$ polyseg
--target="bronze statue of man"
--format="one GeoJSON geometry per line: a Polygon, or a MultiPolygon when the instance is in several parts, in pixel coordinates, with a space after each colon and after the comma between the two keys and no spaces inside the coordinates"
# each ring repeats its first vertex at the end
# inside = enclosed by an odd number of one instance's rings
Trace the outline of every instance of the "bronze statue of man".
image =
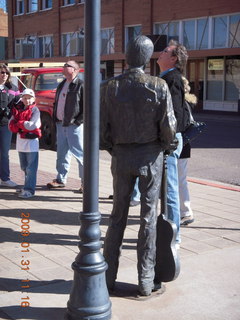
{"type": "Polygon", "coordinates": [[[176,124],[171,97],[166,82],[160,78],[148,75],[144,71],[145,65],[149,62],[153,52],[153,43],[147,36],[139,36],[128,43],[126,54],[126,61],[129,67],[123,74],[105,81],[101,86],[100,133],[100,148],[110,152],[112,156],[111,168],[113,179],[113,207],[104,244],[104,256],[108,265],[106,273],[106,278],[108,289],[113,291],[117,275],[119,260],[124,233],[127,222],[130,200],[136,178],[139,177],[139,187],[141,194],[140,227],[138,235],[137,248],[138,290],[141,296],[149,296],[154,289],[154,271],[156,251],[156,231],[157,209],[162,172],[163,151],[170,149],[175,138],[176,124]]]}

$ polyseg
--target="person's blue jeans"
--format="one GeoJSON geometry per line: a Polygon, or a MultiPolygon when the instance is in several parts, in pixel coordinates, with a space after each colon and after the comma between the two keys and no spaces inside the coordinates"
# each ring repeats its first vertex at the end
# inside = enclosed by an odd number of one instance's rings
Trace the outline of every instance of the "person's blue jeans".
{"type": "Polygon", "coordinates": [[[58,173],[57,176],[57,180],[62,183],[66,184],[67,180],[67,176],[70,169],[71,159],[72,154],[76,159],[78,163],[79,169],[79,176],[83,183],[83,123],[79,126],[75,125],[70,125],[67,127],[63,127],[61,122],[56,123],[57,133],[57,155],[56,168],[58,173]]]}
{"type": "Polygon", "coordinates": [[[19,156],[21,169],[25,174],[25,180],[23,189],[29,191],[33,194],[35,194],[36,182],[37,178],[38,160],[38,152],[19,152],[19,156]]]}
{"type": "Polygon", "coordinates": [[[138,185],[139,181],[139,177],[137,177],[134,187],[133,193],[132,193],[131,197],[131,201],[140,201],[140,196],[141,196],[138,185]]]}
{"type": "Polygon", "coordinates": [[[167,157],[167,168],[168,172],[167,177],[167,201],[168,219],[175,223],[177,228],[177,231],[176,242],[179,243],[181,242],[180,237],[180,205],[179,198],[178,175],[178,160],[182,150],[183,145],[182,141],[182,137],[181,133],[176,133],[176,137],[179,141],[177,149],[173,152],[167,157]]]}
{"type": "Polygon", "coordinates": [[[0,178],[2,181],[6,181],[10,179],[9,159],[9,152],[11,145],[12,134],[9,130],[7,125],[3,126],[0,126],[0,178]]]}

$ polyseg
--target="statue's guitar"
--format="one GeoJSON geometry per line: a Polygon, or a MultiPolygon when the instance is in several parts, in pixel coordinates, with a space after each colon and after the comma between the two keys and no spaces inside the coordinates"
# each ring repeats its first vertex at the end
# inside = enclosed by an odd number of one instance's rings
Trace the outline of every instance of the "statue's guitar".
{"type": "Polygon", "coordinates": [[[163,165],[163,169],[161,191],[161,214],[158,216],[157,225],[156,255],[155,276],[154,283],[169,282],[175,280],[179,274],[180,270],[180,263],[179,259],[178,252],[175,246],[176,242],[177,227],[173,222],[168,219],[167,206],[167,165],[166,156],[164,156],[163,165]]]}

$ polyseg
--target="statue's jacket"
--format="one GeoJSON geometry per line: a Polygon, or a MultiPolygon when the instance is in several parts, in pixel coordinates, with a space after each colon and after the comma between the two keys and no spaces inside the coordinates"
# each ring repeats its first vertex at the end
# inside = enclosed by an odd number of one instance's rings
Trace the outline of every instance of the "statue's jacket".
{"type": "Polygon", "coordinates": [[[115,145],[124,144],[144,144],[158,141],[161,146],[162,150],[167,150],[175,138],[176,128],[176,120],[173,109],[171,97],[167,84],[163,79],[145,74],[141,68],[128,69],[125,73],[107,80],[101,84],[100,124],[100,149],[108,150],[110,152],[115,145]]]}

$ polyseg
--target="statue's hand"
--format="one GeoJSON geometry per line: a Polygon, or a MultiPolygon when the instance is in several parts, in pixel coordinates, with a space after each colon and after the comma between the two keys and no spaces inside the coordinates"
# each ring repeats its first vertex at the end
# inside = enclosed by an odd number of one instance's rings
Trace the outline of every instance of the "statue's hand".
{"type": "Polygon", "coordinates": [[[164,151],[164,155],[168,156],[169,155],[174,151],[177,149],[178,145],[179,142],[177,138],[176,138],[170,143],[172,144],[170,144],[168,149],[164,151]]]}

